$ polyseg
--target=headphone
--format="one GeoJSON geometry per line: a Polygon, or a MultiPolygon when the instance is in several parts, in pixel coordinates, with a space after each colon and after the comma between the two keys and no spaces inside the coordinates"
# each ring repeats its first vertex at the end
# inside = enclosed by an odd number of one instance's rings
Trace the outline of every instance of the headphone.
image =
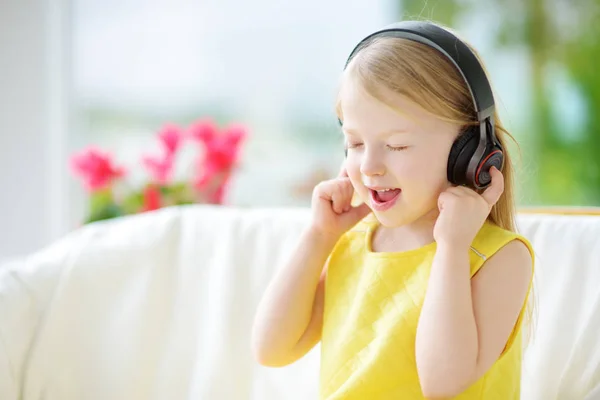
{"type": "Polygon", "coordinates": [[[490,167],[495,166],[498,170],[502,170],[504,161],[503,148],[495,134],[494,114],[495,104],[491,87],[482,66],[475,55],[466,44],[450,32],[433,23],[417,21],[402,21],[385,27],[367,36],[354,48],[347,60],[344,69],[348,66],[353,57],[376,38],[383,37],[389,37],[407,39],[422,43],[437,50],[455,66],[464,80],[471,95],[479,124],[464,129],[453,143],[449,154],[447,168],[447,180],[457,185],[465,185],[475,189],[483,189],[491,184],[490,167]]]}

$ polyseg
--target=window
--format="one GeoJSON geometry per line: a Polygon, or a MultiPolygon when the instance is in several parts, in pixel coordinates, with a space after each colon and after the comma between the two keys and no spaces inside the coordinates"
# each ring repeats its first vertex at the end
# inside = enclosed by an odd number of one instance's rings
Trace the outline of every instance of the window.
{"type": "Polygon", "coordinates": [[[165,123],[171,122],[185,126],[198,119],[209,117],[220,123],[239,122],[248,126],[250,132],[240,169],[234,179],[228,203],[245,206],[307,205],[313,181],[322,174],[336,172],[343,157],[342,144],[334,112],[334,100],[338,78],[346,58],[352,47],[366,32],[397,19],[396,1],[338,0],[327,1],[311,0],[288,2],[265,0],[246,2],[236,0],[140,1],[109,1],[75,0],[73,14],[73,67],[75,91],[75,129],[72,133],[72,146],[79,147],[93,143],[114,151],[120,160],[129,160],[133,166],[150,144],[152,135],[165,123]]]}

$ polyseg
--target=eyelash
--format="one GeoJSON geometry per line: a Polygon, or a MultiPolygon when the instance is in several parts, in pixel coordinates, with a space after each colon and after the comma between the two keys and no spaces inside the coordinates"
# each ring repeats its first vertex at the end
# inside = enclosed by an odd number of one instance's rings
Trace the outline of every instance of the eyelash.
{"type": "Polygon", "coordinates": [[[407,149],[409,147],[407,146],[399,146],[395,147],[391,146],[386,146],[392,151],[402,151],[407,149]]]}
{"type": "MultiPolygon", "coordinates": [[[[398,147],[390,146],[388,144],[387,148],[392,151],[402,151],[408,148],[408,146],[396,146],[398,147]]],[[[350,149],[362,146],[362,143],[349,143],[346,145],[346,149],[350,149]]]]}

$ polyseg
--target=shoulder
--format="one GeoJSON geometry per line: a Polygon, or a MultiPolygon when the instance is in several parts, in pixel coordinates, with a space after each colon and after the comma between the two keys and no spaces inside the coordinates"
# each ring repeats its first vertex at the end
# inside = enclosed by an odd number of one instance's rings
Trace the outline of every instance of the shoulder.
{"type": "Polygon", "coordinates": [[[474,256],[472,260],[472,273],[475,274],[484,264],[489,267],[489,263],[492,259],[506,261],[512,263],[523,264],[525,269],[533,269],[534,253],[533,248],[529,240],[520,234],[500,227],[490,222],[486,222],[482,227],[471,245],[471,250],[474,256]]]}
{"type": "Polygon", "coordinates": [[[488,259],[483,262],[482,270],[497,269],[502,270],[499,273],[511,275],[515,278],[522,278],[519,280],[524,280],[529,281],[533,273],[533,256],[530,245],[524,239],[517,236],[513,238],[492,254],[488,259]]]}
{"type": "Polygon", "coordinates": [[[471,273],[472,277],[472,290],[482,296],[503,297],[507,296],[515,300],[514,307],[520,307],[523,300],[527,298],[533,281],[534,265],[534,253],[530,242],[522,235],[502,228],[494,224],[486,222],[477,236],[472,245],[471,273]]]}
{"type": "Polygon", "coordinates": [[[519,297],[527,295],[533,275],[534,265],[534,254],[530,242],[523,236],[491,224],[486,224],[486,233],[474,243],[484,254],[481,264],[474,272],[473,283],[475,287],[479,286],[486,287],[493,285],[515,292],[519,297]]]}

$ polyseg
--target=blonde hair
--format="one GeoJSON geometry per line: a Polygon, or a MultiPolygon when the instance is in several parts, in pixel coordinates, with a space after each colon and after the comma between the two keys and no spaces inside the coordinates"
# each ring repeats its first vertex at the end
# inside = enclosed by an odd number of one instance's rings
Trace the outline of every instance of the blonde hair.
{"type": "MultiPolygon", "coordinates": [[[[386,105],[393,107],[383,89],[406,97],[443,120],[464,127],[478,124],[471,94],[462,77],[454,65],[436,50],[426,45],[406,39],[381,37],[372,41],[355,55],[349,64],[345,73],[358,81],[369,94],[386,105]]],[[[515,227],[514,172],[510,156],[506,143],[507,137],[516,142],[512,136],[503,126],[496,111],[494,117],[497,138],[504,148],[504,165],[501,171],[504,177],[504,191],[497,203],[493,206],[488,219],[501,228],[515,232],[515,227]]],[[[336,106],[338,117],[343,121],[339,95],[336,106]]]]}

